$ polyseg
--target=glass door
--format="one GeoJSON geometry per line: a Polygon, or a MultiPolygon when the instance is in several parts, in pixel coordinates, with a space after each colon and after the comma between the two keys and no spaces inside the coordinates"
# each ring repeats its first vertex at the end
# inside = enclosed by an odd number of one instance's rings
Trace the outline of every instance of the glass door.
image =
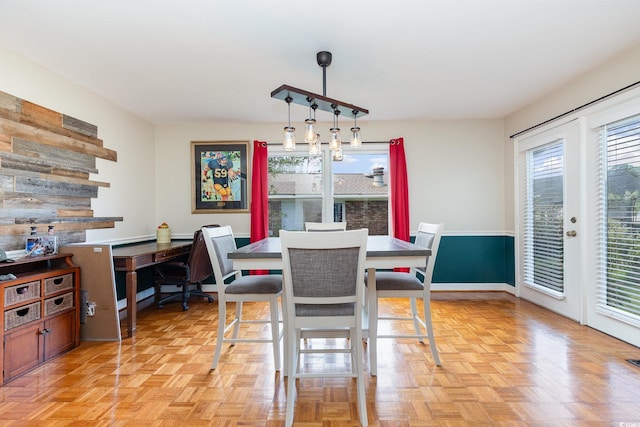
{"type": "Polygon", "coordinates": [[[577,120],[517,141],[517,202],[518,206],[517,221],[518,231],[517,240],[517,270],[516,291],[519,296],[577,321],[582,321],[582,295],[580,275],[580,244],[581,230],[580,199],[580,158],[579,127],[577,120]]]}
{"type": "Polygon", "coordinates": [[[588,230],[587,263],[589,295],[587,306],[587,324],[599,330],[640,347],[640,99],[618,108],[612,108],[588,119],[587,148],[589,169],[596,177],[586,193],[588,206],[594,217],[588,230]]]}

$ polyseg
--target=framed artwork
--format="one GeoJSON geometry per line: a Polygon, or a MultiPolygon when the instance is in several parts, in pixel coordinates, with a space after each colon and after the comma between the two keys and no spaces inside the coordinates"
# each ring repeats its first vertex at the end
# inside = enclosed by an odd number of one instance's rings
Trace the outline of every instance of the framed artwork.
{"type": "Polygon", "coordinates": [[[191,141],[192,183],[192,213],[226,213],[249,212],[249,192],[248,188],[249,176],[249,142],[243,141],[191,141]]]}

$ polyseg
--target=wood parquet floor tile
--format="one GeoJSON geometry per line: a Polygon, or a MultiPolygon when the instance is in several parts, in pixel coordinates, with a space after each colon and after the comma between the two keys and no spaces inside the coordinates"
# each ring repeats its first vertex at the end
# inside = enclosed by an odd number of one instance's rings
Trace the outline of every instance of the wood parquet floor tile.
{"type": "MultiPolygon", "coordinates": [[[[640,349],[502,292],[435,292],[432,303],[435,334],[443,365],[435,367],[428,346],[411,339],[379,340],[378,377],[367,376],[366,391],[369,425],[382,427],[461,426],[640,426],[640,370],[625,359],[640,359],[640,349]]],[[[0,388],[0,426],[249,426],[272,427],[285,425],[286,381],[274,369],[270,344],[240,344],[225,348],[217,371],[209,371],[216,339],[217,305],[193,299],[187,312],[182,312],[180,304],[170,304],[159,310],[152,306],[139,312],[137,337],[120,342],[83,342],[80,346],[0,388]]],[[[359,426],[354,380],[311,378],[299,382],[295,414],[295,426],[316,427],[359,426]]],[[[310,370],[319,365],[339,368],[345,355],[335,355],[326,360],[316,355],[307,355],[303,367],[310,370]]],[[[384,299],[380,305],[382,312],[406,313],[409,304],[384,299]]],[[[267,305],[246,303],[244,317],[268,317],[267,305]]],[[[268,326],[253,324],[244,336],[269,336],[268,326]]],[[[332,346],[336,343],[328,340],[310,345],[332,346]]],[[[401,327],[381,324],[380,329],[401,327]]]]}

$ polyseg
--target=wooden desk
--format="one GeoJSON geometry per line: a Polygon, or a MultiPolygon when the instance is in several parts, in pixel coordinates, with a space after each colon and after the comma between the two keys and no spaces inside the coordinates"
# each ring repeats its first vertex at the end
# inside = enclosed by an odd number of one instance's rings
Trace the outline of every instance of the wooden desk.
{"type": "MultiPolygon", "coordinates": [[[[367,256],[365,262],[368,275],[367,279],[368,283],[366,299],[366,307],[371,307],[377,297],[376,292],[375,273],[376,269],[391,269],[397,267],[425,267],[427,258],[431,253],[430,249],[419,247],[411,243],[389,236],[368,236],[367,245],[367,256]]],[[[228,254],[228,258],[232,260],[234,269],[243,270],[261,269],[270,270],[282,270],[281,244],[279,238],[268,238],[240,248],[228,254]]],[[[372,375],[376,375],[377,367],[377,359],[376,355],[377,345],[375,338],[377,334],[377,324],[375,316],[370,316],[366,310],[363,319],[363,337],[369,338],[369,350],[370,370],[372,375]]]]}
{"type": "Polygon", "coordinates": [[[175,259],[190,252],[192,241],[179,240],[175,240],[168,243],[146,242],[133,244],[120,247],[114,247],[112,250],[114,266],[114,270],[126,272],[127,323],[127,331],[129,337],[134,337],[136,329],[136,316],[137,270],[146,267],[152,266],[175,259]]]}

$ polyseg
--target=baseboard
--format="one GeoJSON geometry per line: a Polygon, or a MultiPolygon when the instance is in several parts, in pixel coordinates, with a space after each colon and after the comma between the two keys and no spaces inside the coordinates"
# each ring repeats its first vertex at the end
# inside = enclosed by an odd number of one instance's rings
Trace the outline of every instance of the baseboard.
{"type": "Polygon", "coordinates": [[[497,291],[503,291],[515,295],[515,287],[505,283],[432,283],[431,288],[432,291],[497,291]]]}

